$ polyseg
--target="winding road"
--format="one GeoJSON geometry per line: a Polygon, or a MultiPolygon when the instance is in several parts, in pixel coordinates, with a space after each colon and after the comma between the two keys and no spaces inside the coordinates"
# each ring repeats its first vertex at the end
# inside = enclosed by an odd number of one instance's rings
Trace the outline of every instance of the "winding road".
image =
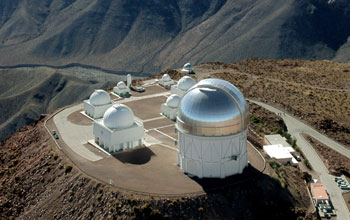
{"type": "Polygon", "coordinates": [[[290,115],[274,107],[264,103],[253,100],[248,99],[249,101],[258,105],[268,110],[277,114],[282,113],[282,117],[288,129],[288,131],[292,136],[296,138],[298,145],[301,149],[306,157],[307,157],[315,172],[317,172],[319,176],[321,181],[324,185],[328,192],[332,202],[336,210],[338,220],[350,220],[350,214],[345,202],[342,196],[342,191],[337,185],[334,180],[334,176],[330,175],[328,171],[323,162],[314,149],[301,135],[301,133],[305,133],[311,136],[325,144],[331,148],[349,158],[350,158],[350,150],[345,148],[346,147],[338,143],[324,135],[320,133],[311,127],[302,122],[290,115]]]}

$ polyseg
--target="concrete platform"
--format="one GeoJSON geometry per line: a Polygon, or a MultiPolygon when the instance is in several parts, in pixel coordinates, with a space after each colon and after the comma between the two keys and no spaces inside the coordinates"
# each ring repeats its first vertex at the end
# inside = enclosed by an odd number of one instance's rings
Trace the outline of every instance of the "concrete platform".
{"type": "Polygon", "coordinates": [[[165,102],[167,98],[164,96],[160,96],[158,97],[148,98],[140,100],[124,103],[125,105],[129,106],[132,110],[134,114],[134,115],[143,120],[151,119],[152,118],[156,118],[160,117],[161,109],[161,104],[165,102]]]}
{"type": "Polygon", "coordinates": [[[170,91],[160,86],[155,84],[156,85],[152,85],[145,87],[145,91],[143,92],[139,92],[131,91],[131,95],[137,97],[145,96],[153,94],[161,93],[165,92],[169,92],[170,91]]]}
{"type": "MultiPolygon", "coordinates": [[[[143,120],[146,132],[145,139],[145,147],[139,148],[125,152],[119,152],[113,155],[108,154],[99,148],[92,145],[88,144],[88,140],[93,140],[92,127],[92,120],[80,114],[82,108],[81,104],[65,109],[54,116],[48,123],[49,129],[56,129],[60,137],[59,143],[62,149],[69,158],[85,173],[91,177],[116,187],[127,192],[156,196],[172,196],[179,197],[191,195],[205,194],[207,187],[211,184],[216,187],[221,184],[231,184],[242,180],[241,176],[249,178],[249,173],[252,169],[261,170],[264,165],[264,161],[256,151],[250,146],[248,146],[249,157],[248,155],[251,166],[240,176],[237,175],[224,180],[213,180],[192,178],[184,174],[176,164],[178,151],[175,142],[177,135],[174,131],[174,122],[160,115],[160,106],[166,99],[163,93],[147,95],[130,101],[123,100],[134,112],[135,116],[143,120]]],[[[149,86],[154,87],[154,91],[159,91],[158,86],[149,86]]],[[[160,88],[162,91],[166,89],[160,88]]]]}

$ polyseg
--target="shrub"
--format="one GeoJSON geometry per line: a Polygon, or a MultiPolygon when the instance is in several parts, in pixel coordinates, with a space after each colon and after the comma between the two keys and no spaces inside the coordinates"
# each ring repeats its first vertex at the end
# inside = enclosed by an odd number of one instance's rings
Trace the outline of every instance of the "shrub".
{"type": "Polygon", "coordinates": [[[66,174],[70,173],[73,167],[70,165],[66,165],[65,170],[65,174],[66,174]]]}
{"type": "Polygon", "coordinates": [[[311,165],[308,160],[309,159],[304,159],[304,161],[303,161],[306,166],[310,169],[312,169],[311,165]]]}
{"type": "Polygon", "coordinates": [[[155,219],[159,219],[158,218],[160,219],[161,218],[160,211],[157,209],[153,209],[150,214],[150,218],[151,217],[155,219]]]}
{"type": "Polygon", "coordinates": [[[99,193],[96,197],[97,200],[100,201],[102,200],[102,195],[100,194],[99,193]]]}
{"type": "Polygon", "coordinates": [[[296,148],[297,145],[296,144],[297,140],[293,138],[291,141],[291,144],[293,148],[296,148]]]}
{"type": "Polygon", "coordinates": [[[271,177],[271,178],[281,186],[281,182],[280,179],[276,173],[274,172],[271,177]]]}

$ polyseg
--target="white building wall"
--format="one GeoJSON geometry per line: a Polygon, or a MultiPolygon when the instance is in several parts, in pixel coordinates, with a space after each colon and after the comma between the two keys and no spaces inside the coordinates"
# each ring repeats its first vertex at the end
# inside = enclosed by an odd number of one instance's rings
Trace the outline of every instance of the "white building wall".
{"type": "Polygon", "coordinates": [[[104,126],[102,120],[94,121],[93,129],[93,133],[95,137],[95,142],[106,150],[110,152],[114,152],[127,149],[132,148],[143,145],[144,129],[142,125],[135,123],[133,127],[120,130],[112,130],[104,126]]]}
{"type": "Polygon", "coordinates": [[[95,119],[103,117],[104,114],[107,109],[112,106],[112,103],[111,103],[104,105],[95,106],[90,104],[89,100],[84,100],[84,110],[86,114],[95,119]]]}
{"type": "Polygon", "coordinates": [[[234,135],[219,137],[205,137],[192,135],[178,131],[179,139],[178,146],[179,144],[178,163],[183,172],[196,176],[200,178],[205,177],[220,178],[224,178],[235,174],[242,173],[244,168],[248,165],[248,159],[246,143],[246,131],[234,135]]]}
{"type": "Polygon", "coordinates": [[[177,115],[178,109],[179,108],[174,108],[170,107],[165,103],[164,102],[161,106],[161,111],[163,115],[172,120],[175,120],[177,115]]]}
{"type": "Polygon", "coordinates": [[[177,85],[172,85],[171,88],[171,94],[175,94],[181,97],[182,98],[186,92],[187,91],[184,91],[178,88],[177,85]]]}
{"type": "Polygon", "coordinates": [[[116,86],[113,91],[117,94],[123,96],[124,95],[128,95],[130,93],[130,89],[127,87],[126,87],[122,89],[121,89],[116,86]]]}
{"type": "Polygon", "coordinates": [[[165,87],[166,88],[170,88],[174,83],[174,81],[173,80],[163,81],[161,78],[159,81],[159,85],[165,87]]]}

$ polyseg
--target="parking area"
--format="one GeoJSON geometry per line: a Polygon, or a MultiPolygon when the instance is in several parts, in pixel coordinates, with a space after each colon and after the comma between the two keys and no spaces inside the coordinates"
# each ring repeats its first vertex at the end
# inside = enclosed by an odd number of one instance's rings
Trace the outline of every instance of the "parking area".
{"type": "Polygon", "coordinates": [[[145,91],[143,92],[139,92],[131,91],[131,95],[136,97],[140,97],[154,94],[161,93],[169,91],[169,90],[166,89],[158,85],[151,85],[146,87],[145,86],[145,91]]]}

